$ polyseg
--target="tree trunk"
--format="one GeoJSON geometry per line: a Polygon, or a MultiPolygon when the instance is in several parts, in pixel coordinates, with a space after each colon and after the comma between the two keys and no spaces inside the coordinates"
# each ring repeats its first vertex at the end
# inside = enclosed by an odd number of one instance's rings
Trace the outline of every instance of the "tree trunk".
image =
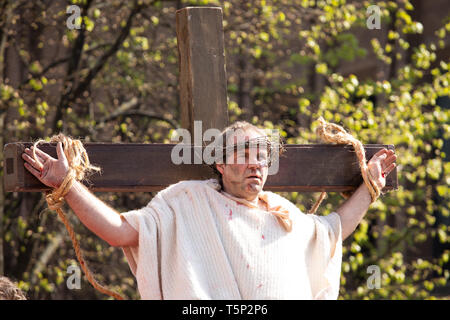
{"type": "Polygon", "coordinates": [[[238,98],[238,102],[239,108],[243,110],[243,113],[245,120],[250,120],[251,116],[253,113],[252,103],[250,93],[252,84],[251,81],[252,80],[249,75],[248,59],[242,51],[239,60],[239,77],[238,98]]]}
{"type": "MultiPolygon", "coordinates": [[[[3,240],[4,236],[3,231],[4,209],[5,205],[5,199],[3,187],[3,183],[0,183],[0,276],[4,274],[4,259],[3,244],[3,240]]],[[[4,121],[5,113],[0,114],[0,132],[3,132],[4,126],[4,121]]],[[[4,142],[3,135],[0,135],[0,145],[3,146],[4,142]]],[[[0,163],[4,162],[3,161],[3,154],[4,153],[0,152],[0,163]]],[[[0,176],[3,181],[3,171],[4,166],[2,166],[2,173],[0,176]]]]}

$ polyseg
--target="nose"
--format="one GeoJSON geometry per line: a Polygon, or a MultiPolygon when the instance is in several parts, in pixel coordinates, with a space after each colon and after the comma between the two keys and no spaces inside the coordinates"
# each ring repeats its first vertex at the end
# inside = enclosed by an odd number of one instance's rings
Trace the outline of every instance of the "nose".
{"type": "Polygon", "coordinates": [[[258,162],[254,163],[250,162],[249,161],[248,168],[252,169],[256,169],[261,168],[261,164],[258,162]]]}
{"type": "Polygon", "coordinates": [[[252,161],[251,159],[248,164],[248,168],[261,168],[267,166],[268,163],[266,159],[257,160],[255,159],[252,161]]]}

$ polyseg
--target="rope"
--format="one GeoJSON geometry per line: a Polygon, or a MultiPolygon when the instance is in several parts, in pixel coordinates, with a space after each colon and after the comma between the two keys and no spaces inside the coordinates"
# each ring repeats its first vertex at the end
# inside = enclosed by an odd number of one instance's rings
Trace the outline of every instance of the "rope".
{"type": "MultiPolygon", "coordinates": [[[[351,144],[354,148],[357,157],[359,162],[359,165],[363,179],[370,192],[372,201],[371,203],[375,202],[381,193],[381,190],[375,182],[368,168],[366,160],[364,148],[361,142],[355,138],[350,134],[346,132],[344,128],[336,124],[326,122],[321,116],[318,120],[319,121],[319,125],[316,130],[316,134],[325,142],[336,144],[351,144]]],[[[307,213],[314,214],[326,195],[326,192],[322,192],[315,204],[307,213]]],[[[354,192],[345,192],[341,194],[345,197],[343,198],[348,198],[354,192]]]]}
{"type": "MultiPolygon", "coordinates": [[[[50,140],[50,143],[62,142],[63,149],[69,164],[69,170],[65,178],[59,187],[50,192],[46,192],[46,199],[49,209],[56,211],[59,217],[65,226],[71,239],[75,252],[77,258],[86,277],[95,289],[118,300],[124,300],[122,296],[98,283],[85,261],[78,241],[75,233],[67,217],[62,209],[65,195],[68,193],[72,185],[75,180],[79,181],[83,180],[86,174],[92,171],[100,171],[99,167],[91,165],[86,151],[80,140],[74,140],[62,134],[53,136],[50,140]]],[[[34,143],[33,154],[34,160],[41,164],[35,152],[37,145],[41,143],[48,143],[44,140],[39,140],[34,143]]]]}

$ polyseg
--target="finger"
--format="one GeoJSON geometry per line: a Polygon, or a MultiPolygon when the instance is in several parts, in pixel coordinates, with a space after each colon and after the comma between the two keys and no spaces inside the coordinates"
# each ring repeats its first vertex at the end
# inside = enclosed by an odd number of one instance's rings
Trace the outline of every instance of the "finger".
{"type": "Polygon", "coordinates": [[[58,141],[56,150],[57,152],[58,160],[62,160],[64,159],[65,161],[66,157],[63,149],[63,147],[61,142],[59,142],[58,141]]]}
{"type": "Polygon", "coordinates": [[[35,161],[37,165],[34,166],[37,168],[38,168],[42,167],[45,162],[45,161],[42,157],[37,154],[33,153],[33,151],[32,150],[28,150],[27,153],[28,156],[35,161]]]}
{"type": "MultiPolygon", "coordinates": [[[[30,157],[34,159],[34,155],[32,150],[28,148],[26,148],[25,151],[26,154],[30,156],[30,157]]],[[[44,159],[36,153],[36,158],[39,162],[44,163],[45,161],[45,159],[44,159]]]]}
{"type": "Polygon", "coordinates": [[[27,154],[25,153],[23,153],[22,156],[23,159],[32,166],[37,169],[42,169],[43,165],[43,164],[38,162],[27,154]]]}
{"type": "Polygon", "coordinates": [[[390,165],[396,161],[397,157],[395,156],[396,155],[392,156],[386,159],[382,162],[382,168],[386,168],[390,166],[390,165]]]}
{"type": "Polygon", "coordinates": [[[394,163],[392,164],[388,167],[386,169],[384,172],[386,176],[396,167],[396,164],[394,163]]]}
{"type": "Polygon", "coordinates": [[[40,180],[41,178],[41,172],[33,167],[29,164],[25,162],[24,165],[27,170],[37,178],[40,180]]]}
{"type": "Polygon", "coordinates": [[[389,157],[384,161],[385,166],[388,166],[396,161],[397,157],[396,155],[393,155],[389,157]]]}
{"type": "Polygon", "coordinates": [[[387,157],[387,151],[382,151],[382,150],[378,152],[372,157],[371,161],[373,158],[373,161],[377,161],[381,162],[385,161],[385,160],[387,157]]]}
{"type": "Polygon", "coordinates": [[[374,155],[377,156],[378,156],[378,157],[388,152],[389,151],[385,148],[384,148],[380,150],[374,155]]]}
{"type": "Polygon", "coordinates": [[[54,158],[49,155],[38,148],[36,147],[35,149],[32,145],[31,150],[35,150],[35,153],[41,157],[44,161],[48,159],[52,159],[55,160],[54,158]]]}

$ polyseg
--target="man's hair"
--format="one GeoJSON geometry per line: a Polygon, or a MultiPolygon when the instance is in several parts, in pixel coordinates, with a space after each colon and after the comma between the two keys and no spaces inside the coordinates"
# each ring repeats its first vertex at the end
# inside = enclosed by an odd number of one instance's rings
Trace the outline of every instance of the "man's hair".
{"type": "Polygon", "coordinates": [[[223,143],[223,148],[224,152],[220,155],[216,157],[215,162],[211,166],[214,172],[217,176],[219,182],[223,191],[223,183],[222,174],[216,169],[216,164],[222,163],[226,163],[226,159],[228,151],[236,148],[234,141],[230,143],[227,138],[237,131],[245,132],[250,131],[254,131],[258,133],[267,138],[264,142],[267,147],[268,151],[268,156],[270,160],[274,146],[278,149],[280,155],[284,150],[282,143],[278,137],[278,141],[271,141],[266,132],[262,129],[246,121],[237,121],[223,130],[220,135],[219,142],[223,143]]]}
{"type": "Polygon", "coordinates": [[[2,276],[0,276],[0,300],[27,300],[24,294],[9,278],[2,276]]]}

